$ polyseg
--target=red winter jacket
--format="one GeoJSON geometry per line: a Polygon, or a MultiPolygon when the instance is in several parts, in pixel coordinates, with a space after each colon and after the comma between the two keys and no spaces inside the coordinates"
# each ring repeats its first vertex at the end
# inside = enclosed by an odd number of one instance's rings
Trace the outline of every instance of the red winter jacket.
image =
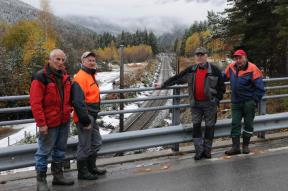
{"type": "Polygon", "coordinates": [[[38,127],[46,126],[46,125],[50,128],[56,127],[60,125],[69,121],[70,119],[70,114],[72,110],[70,97],[71,83],[70,77],[65,73],[62,78],[63,88],[63,102],[62,100],[56,84],[55,77],[53,73],[50,70],[49,66],[45,66],[42,70],[38,71],[33,77],[30,90],[30,103],[32,112],[38,127]]]}

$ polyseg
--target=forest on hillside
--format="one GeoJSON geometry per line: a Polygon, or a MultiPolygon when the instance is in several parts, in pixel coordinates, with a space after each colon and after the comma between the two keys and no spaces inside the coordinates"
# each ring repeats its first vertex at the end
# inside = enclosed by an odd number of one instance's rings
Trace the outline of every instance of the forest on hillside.
{"type": "Polygon", "coordinates": [[[52,49],[57,48],[63,49],[67,56],[66,64],[68,72],[72,75],[77,71],[80,57],[83,52],[88,50],[96,52],[98,56],[97,60],[105,71],[107,63],[112,62],[118,65],[120,60],[119,49],[119,45],[124,45],[124,62],[142,62],[158,53],[158,49],[157,38],[154,33],[146,30],[142,31],[138,30],[134,33],[124,31],[116,36],[109,33],[98,34],[84,27],[78,26],[62,20],[54,16],[49,5],[49,0],[41,0],[41,9],[37,12],[32,8],[28,6],[24,6],[20,1],[13,0],[13,3],[5,0],[1,2],[0,37],[0,96],[13,95],[19,95],[28,94],[32,74],[41,68],[47,61],[49,53],[52,49]],[[7,9],[14,12],[18,20],[12,17],[13,13],[5,11],[7,9]],[[32,14],[30,16],[26,15],[28,13],[32,14]],[[19,17],[23,14],[23,18],[19,17]]]}
{"type": "Polygon", "coordinates": [[[212,11],[208,12],[207,20],[193,23],[185,32],[184,36],[181,38],[176,40],[174,44],[174,51],[184,57],[191,57],[196,47],[200,46],[204,46],[208,48],[211,57],[217,61],[222,60],[232,55],[233,51],[240,48],[245,50],[248,54],[249,60],[255,63],[264,71],[265,75],[272,76],[288,76],[288,0],[257,0],[253,1],[247,0],[227,0],[228,8],[223,11],[225,12],[216,13],[212,11]]]}
{"type": "Polygon", "coordinates": [[[205,46],[209,51],[209,55],[215,62],[222,61],[231,56],[234,50],[241,48],[247,52],[249,60],[259,66],[266,76],[283,76],[288,75],[288,2],[284,0],[258,0],[254,1],[244,0],[227,0],[228,6],[223,12],[218,13],[208,10],[207,19],[202,21],[195,21],[185,32],[183,36],[178,38],[171,44],[168,34],[158,38],[152,31],[142,30],[131,32],[123,31],[116,35],[108,32],[98,34],[91,30],[60,19],[51,14],[52,10],[49,6],[49,0],[42,0],[41,10],[37,12],[29,6],[20,5],[19,0],[4,1],[1,5],[0,39],[0,96],[28,94],[31,76],[34,72],[43,66],[47,61],[47,57],[50,50],[56,47],[63,49],[67,55],[67,68],[70,74],[76,73],[82,52],[89,50],[97,52],[98,61],[104,63],[120,63],[119,46],[124,44],[124,62],[141,62],[160,52],[173,50],[182,58],[187,58],[189,65],[194,51],[198,46],[205,46]],[[14,14],[18,19],[13,18],[14,14]]]}

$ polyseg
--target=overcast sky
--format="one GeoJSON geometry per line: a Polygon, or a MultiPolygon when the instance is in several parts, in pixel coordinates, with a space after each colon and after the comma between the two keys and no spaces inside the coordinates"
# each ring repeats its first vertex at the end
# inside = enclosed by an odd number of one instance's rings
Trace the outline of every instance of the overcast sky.
{"type": "MultiPolygon", "coordinates": [[[[132,18],[134,19],[136,18],[151,17],[149,18],[162,17],[172,18],[186,24],[192,24],[194,21],[205,20],[207,15],[207,10],[213,10],[216,12],[223,11],[226,6],[226,0],[50,0],[50,5],[54,14],[60,16],[72,15],[93,16],[107,19],[117,21],[115,20],[120,20],[132,18]]],[[[21,0],[36,7],[39,8],[40,0],[21,0]]]]}

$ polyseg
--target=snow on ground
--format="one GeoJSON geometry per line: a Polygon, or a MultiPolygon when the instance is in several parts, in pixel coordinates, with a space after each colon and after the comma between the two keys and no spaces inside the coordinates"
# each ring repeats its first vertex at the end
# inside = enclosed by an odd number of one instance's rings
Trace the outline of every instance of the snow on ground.
{"type": "MultiPolygon", "coordinates": [[[[128,64],[125,65],[131,67],[143,66],[144,63],[130,63],[128,64]]],[[[146,62],[146,64],[147,64],[147,63],[146,62]]]]}
{"type": "Polygon", "coordinates": [[[111,132],[111,130],[110,129],[106,129],[100,128],[100,134],[103,135],[110,134],[111,132]]]}
{"type": "Polygon", "coordinates": [[[146,150],[149,152],[156,152],[160,151],[164,149],[162,146],[157,147],[149,148],[146,150]]]}
{"type": "MultiPolygon", "coordinates": [[[[13,125],[12,128],[17,129],[22,129],[16,133],[9,136],[10,142],[9,144],[12,145],[18,142],[24,138],[25,136],[25,131],[26,133],[26,134],[35,135],[36,133],[36,124],[35,123],[31,123],[27,124],[13,125]]],[[[100,86],[100,90],[108,90],[112,89],[112,85],[113,81],[118,79],[119,77],[119,71],[115,70],[116,71],[108,72],[104,72],[98,73],[96,78],[98,81],[100,86]]],[[[8,137],[7,137],[0,140],[0,147],[7,147],[8,145],[8,137]]],[[[101,135],[108,134],[112,131],[100,128],[100,133],[101,135]]]]}
{"type": "MultiPolygon", "coordinates": [[[[25,131],[27,136],[28,134],[32,135],[36,135],[36,124],[34,123],[29,123],[27,124],[14,125],[13,128],[16,129],[22,129],[16,133],[13,134],[9,136],[10,142],[9,144],[12,145],[18,142],[24,138],[25,136],[25,131]]],[[[0,140],[0,147],[7,147],[8,145],[8,137],[7,137],[0,140]]]]}
{"type": "Polygon", "coordinates": [[[102,118],[104,127],[105,126],[111,126],[115,127],[119,125],[119,119],[117,119],[116,120],[115,115],[111,116],[103,116],[102,118]]]}
{"type": "MultiPolygon", "coordinates": [[[[119,126],[119,116],[118,114],[116,115],[112,115],[104,116],[102,117],[103,125],[106,127],[113,128],[113,129],[119,126]]],[[[144,101],[138,101],[140,102],[129,103],[131,104],[124,105],[124,110],[133,109],[138,109],[139,107],[144,101]]],[[[152,94],[150,93],[152,92],[141,92],[137,94],[136,98],[145,98],[152,94]]],[[[125,114],[124,115],[124,119],[127,119],[132,113],[127,113],[125,114]]]]}
{"type": "MultiPolygon", "coordinates": [[[[113,81],[117,81],[119,80],[119,76],[120,74],[119,69],[116,69],[110,72],[101,72],[97,73],[96,78],[97,82],[98,82],[100,87],[100,91],[108,90],[112,90],[113,89],[112,85],[113,81]]],[[[14,125],[13,128],[17,129],[21,129],[21,130],[14,134],[9,136],[10,142],[9,144],[12,145],[18,142],[24,138],[25,137],[25,132],[27,133],[26,134],[35,135],[36,133],[36,124],[34,123],[30,123],[28,124],[14,125]]],[[[111,126],[116,127],[119,125],[119,121],[118,116],[120,115],[113,115],[111,116],[106,116],[102,117],[103,122],[104,126],[111,126]]],[[[139,108],[138,104],[139,105],[143,103],[143,101],[131,103],[130,103],[124,106],[125,111],[126,110],[131,109],[135,109],[139,108]]],[[[139,92],[136,97],[138,98],[142,98],[150,96],[152,93],[152,91],[142,91],[144,92],[139,92]]],[[[4,138],[0,140],[0,147],[7,147],[8,145],[8,138],[4,138]]],[[[100,128],[100,134],[103,135],[111,133],[111,129],[108,129],[100,128]]],[[[150,79],[154,81],[155,81],[159,74],[160,65],[159,64],[157,71],[154,76],[154,79],[150,79]]],[[[144,87],[144,84],[136,84],[135,87],[142,88],[144,87]]],[[[129,117],[132,113],[123,114],[125,119],[129,117]]],[[[141,63],[134,63],[130,65],[137,66],[143,64],[141,63]]],[[[104,94],[101,94],[101,98],[105,96],[104,94]]]]}
{"type": "MultiPolygon", "coordinates": [[[[119,115],[109,115],[111,116],[106,116],[102,117],[103,123],[104,126],[108,126],[116,128],[119,124],[119,115]]],[[[138,102],[129,103],[125,105],[124,106],[124,110],[133,109],[138,109],[144,101],[140,101],[138,102]]],[[[136,96],[136,98],[145,98],[151,96],[151,93],[152,95],[153,91],[144,91],[142,92],[138,92],[136,96]]],[[[161,63],[157,66],[157,70],[154,75],[155,76],[150,79],[154,84],[158,79],[158,78],[161,66],[160,67],[161,63]]],[[[133,88],[145,88],[145,85],[142,83],[138,83],[133,86],[133,88]]],[[[134,66],[138,66],[143,64],[141,63],[133,63],[131,64],[127,64],[129,67],[129,65],[133,67],[134,66]]],[[[127,113],[125,114],[124,115],[124,119],[126,119],[133,113],[127,113]]],[[[100,88],[101,90],[101,86],[100,84],[100,88]]]]}
{"type": "MultiPolygon", "coordinates": [[[[117,81],[119,78],[120,73],[119,70],[115,70],[111,72],[100,72],[96,74],[96,79],[99,84],[100,88],[100,91],[111,90],[113,89],[112,83],[114,82],[112,81],[117,81]]],[[[107,94],[101,94],[101,98],[102,98],[107,94]]]]}
{"type": "MultiPolygon", "coordinates": [[[[13,134],[9,136],[9,144],[8,146],[8,137],[4,138],[0,140],[0,147],[5,147],[9,146],[9,145],[13,145],[20,141],[24,138],[25,138],[25,134],[28,135],[36,135],[36,123],[29,123],[27,124],[14,125],[13,128],[16,129],[22,129],[16,133],[13,134]]],[[[100,128],[100,134],[103,135],[108,134],[112,131],[109,129],[104,129],[100,128]]]]}
{"type": "Polygon", "coordinates": [[[119,78],[120,73],[119,70],[114,70],[110,72],[100,72],[96,74],[96,79],[100,86],[106,83],[110,83],[119,78]]]}
{"type": "Polygon", "coordinates": [[[172,123],[172,120],[170,119],[164,119],[165,122],[169,125],[173,124],[172,123]]]}
{"type": "MultiPolygon", "coordinates": [[[[139,108],[137,104],[136,103],[132,103],[124,106],[124,110],[128,110],[137,109],[139,108]]],[[[128,118],[132,113],[125,113],[124,115],[124,119],[128,118]]]]}

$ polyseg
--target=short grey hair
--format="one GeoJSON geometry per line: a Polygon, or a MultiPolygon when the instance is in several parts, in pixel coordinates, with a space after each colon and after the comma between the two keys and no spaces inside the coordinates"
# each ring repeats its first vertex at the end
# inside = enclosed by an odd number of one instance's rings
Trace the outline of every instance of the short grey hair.
{"type": "Polygon", "coordinates": [[[50,58],[54,57],[57,53],[61,52],[65,55],[65,59],[66,59],[66,55],[63,50],[59,49],[54,49],[50,52],[49,57],[50,58]]]}

